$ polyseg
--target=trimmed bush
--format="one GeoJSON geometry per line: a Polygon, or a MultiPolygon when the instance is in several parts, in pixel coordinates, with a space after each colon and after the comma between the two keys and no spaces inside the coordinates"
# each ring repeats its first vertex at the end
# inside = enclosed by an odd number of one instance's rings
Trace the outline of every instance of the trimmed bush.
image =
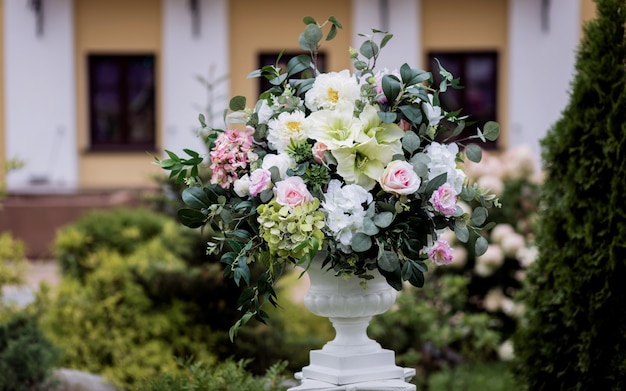
{"type": "Polygon", "coordinates": [[[54,246],[54,253],[64,274],[81,279],[85,278],[86,274],[97,269],[99,265],[94,263],[95,259],[89,256],[101,249],[117,252],[121,255],[128,255],[135,251],[138,246],[155,238],[159,238],[165,245],[169,252],[176,255],[182,259],[188,259],[195,250],[194,244],[198,234],[181,226],[169,217],[144,208],[117,208],[112,210],[98,210],[90,211],[71,224],[58,231],[54,246]]]}
{"type": "Polygon", "coordinates": [[[87,275],[84,284],[75,279],[65,278],[59,286],[55,297],[38,296],[37,306],[42,313],[41,326],[54,343],[62,348],[61,364],[66,367],[102,375],[122,389],[130,389],[141,379],[164,373],[176,373],[179,369],[172,361],[174,357],[184,357],[193,356],[210,364],[216,357],[211,353],[218,338],[228,338],[204,325],[195,323],[190,315],[198,311],[193,304],[174,299],[156,304],[146,293],[143,287],[136,279],[136,275],[142,275],[147,278],[155,270],[159,270],[157,259],[161,260],[160,269],[175,269],[184,266],[157,240],[143,246],[130,256],[124,257],[116,253],[101,250],[90,256],[90,261],[100,264],[98,269],[87,275]]]}
{"type": "Polygon", "coordinates": [[[523,298],[526,303],[526,323],[515,336],[516,375],[528,390],[626,390],[626,313],[623,309],[626,302],[626,245],[626,125],[626,0],[596,0],[598,18],[586,25],[577,56],[576,73],[572,86],[569,104],[542,142],[546,173],[542,197],[542,210],[537,238],[539,257],[528,272],[528,288],[523,298]]]}

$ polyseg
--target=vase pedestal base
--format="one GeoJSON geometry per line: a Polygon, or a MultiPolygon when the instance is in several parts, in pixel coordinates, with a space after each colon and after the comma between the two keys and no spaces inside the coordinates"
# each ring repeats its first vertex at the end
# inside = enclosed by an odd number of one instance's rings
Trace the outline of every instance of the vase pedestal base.
{"type": "MultiPolygon", "coordinates": [[[[301,385],[289,389],[288,391],[416,391],[416,386],[400,379],[393,379],[369,381],[349,384],[338,385],[317,380],[309,379],[303,377],[302,372],[295,374],[296,379],[301,381],[301,385]]],[[[404,372],[405,378],[408,382],[415,374],[415,370],[411,368],[401,368],[404,372]]]]}

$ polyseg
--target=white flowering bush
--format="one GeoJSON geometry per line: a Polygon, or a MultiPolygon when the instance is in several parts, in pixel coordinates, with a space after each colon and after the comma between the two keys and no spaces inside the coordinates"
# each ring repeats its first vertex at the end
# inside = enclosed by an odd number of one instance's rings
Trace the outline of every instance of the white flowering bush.
{"type": "Polygon", "coordinates": [[[500,205],[497,196],[469,181],[460,164],[466,158],[477,163],[483,154],[477,142],[497,139],[499,132],[498,123],[489,122],[468,140],[441,140],[443,133],[458,136],[464,128],[467,117],[459,112],[447,112],[440,107],[439,96],[451,88],[460,88],[459,80],[442,67],[437,70],[444,81],[434,86],[432,73],[404,64],[394,71],[374,69],[380,52],[392,35],[373,29],[358,50],[349,50],[354,69],[320,73],[316,64],[317,52],[327,27],[326,41],[332,39],[342,26],[333,16],[320,25],[313,18],[305,17],[305,30],[299,38],[300,47],[307,53],[291,59],[285,70],[271,64],[251,73],[249,77],[265,77],[273,87],[261,94],[251,108],[241,96],[231,99],[225,129],[207,129],[208,157],[187,149],[185,158],[167,150],[168,158],[156,161],[177,181],[188,185],[181,198],[187,206],[177,213],[186,226],[203,228],[209,236],[208,252],[220,255],[228,276],[245,286],[240,302],[243,318],[231,329],[231,338],[238,328],[252,318],[262,321],[267,317],[261,308],[264,302],[277,303],[274,285],[287,266],[298,265],[308,268],[318,251],[326,254],[322,267],[332,270],[338,277],[357,276],[367,281],[375,271],[382,274],[393,288],[401,290],[405,282],[422,287],[429,262],[439,265],[452,262],[452,248],[442,235],[450,230],[460,242],[468,242],[473,233],[473,247],[479,255],[487,249],[487,241],[479,234],[486,223],[489,209],[500,205]],[[207,157],[212,176],[205,182],[198,174],[207,157]],[[252,281],[251,264],[260,264],[264,271],[257,281],[252,281]],[[474,205],[470,209],[460,207],[461,202],[474,205]]]}

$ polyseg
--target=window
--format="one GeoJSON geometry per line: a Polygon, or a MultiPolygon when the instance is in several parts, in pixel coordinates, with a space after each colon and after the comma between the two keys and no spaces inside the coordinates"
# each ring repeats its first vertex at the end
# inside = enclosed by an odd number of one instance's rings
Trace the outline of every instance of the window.
{"type": "MultiPolygon", "coordinates": [[[[492,120],[497,121],[497,52],[430,52],[429,57],[429,66],[437,86],[441,80],[435,58],[439,60],[442,66],[456,77],[460,77],[460,82],[464,89],[450,89],[440,96],[442,107],[448,112],[462,109],[461,115],[466,114],[471,114],[467,121],[476,121],[474,125],[468,127],[458,138],[460,139],[475,133],[476,126],[482,129],[485,122],[492,120]]],[[[492,149],[497,147],[496,142],[487,142],[483,147],[492,149]]]]}
{"type": "MultiPolygon", "coordinates": [[[[277,60],[279,53],[263,53],[258,56],[258,67],[259,69],[267,65],[276,65],[277,60]]],[[[305,53],[290,53],[284,52],[278,65],[280,68],[285,70],[288,63],[292,58],[305,53]]],[[[325,53],[319,52],[317,58],[317,66],[320,72],[325,72],[326,64],[326,60],[325,53]]],[[[263,77],[259,77],[259,94],[267,90],[272,87],[268,80],[263,77]]]]}
{"type": "Polygon", "coordinates": [[[155,110],[155,55],[89,55],[88,59],[90,146],[93,151],[142,151],[155,149],[155,135],[156,131],[155,110]]]}

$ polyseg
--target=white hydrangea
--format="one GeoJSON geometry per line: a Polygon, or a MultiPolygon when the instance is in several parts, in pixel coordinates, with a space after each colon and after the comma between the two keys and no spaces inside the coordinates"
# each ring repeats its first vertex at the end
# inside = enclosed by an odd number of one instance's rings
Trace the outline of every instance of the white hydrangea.
{"type": "Polygon", "coordinates": [[[331,72],[322,74],[317,77],[311,89],[306,92],[305,97],[305,105],[312,111],[316,111],[322,109],[334,109],[338,102],[349,102],[352,104],[360,98],[360,87],[355,77],[353,77],[347,69],[340,72],[331,72]]]}
{"type": "Polygon", "coordinates": [[[341,182],[337,180],[331,180],[325,195],[325,201],[321,203],[322,209],[326,216],[326,230],[338,241],[340,248],[347,252],[351,251],[350,245],[354,234],[362,230],[364,218],[366,213],[363,204],[370,204],[373,200],[373,195],[360,186],[356,185],[347,185],[341,188],[341,182]]]}
{"type": "Polygon", "coordinates": [[[267,139],[270,147],[281,153],[286,151],[292,141],[298,143],[307,139],[307,135],[305,131],[305,113],[301,111],[297,110],[291,113],[283,112],[275,119],[268,121],[268,130],[267,139]]]}
{"type": "Polygon", "coordinates": [[[428,179],[430,180],[444,173],[447,173],[447,182],[453,187],[457,194],[461,192],[463,184],[465,180],[465,174],[462,169],[457,168],[456,160],[456,156],[458,152],[458,146],[456,143],[448,144],[442,144],[435,142],[433,142],[426,147],[425,151],[430,158],[428,179]]]}

